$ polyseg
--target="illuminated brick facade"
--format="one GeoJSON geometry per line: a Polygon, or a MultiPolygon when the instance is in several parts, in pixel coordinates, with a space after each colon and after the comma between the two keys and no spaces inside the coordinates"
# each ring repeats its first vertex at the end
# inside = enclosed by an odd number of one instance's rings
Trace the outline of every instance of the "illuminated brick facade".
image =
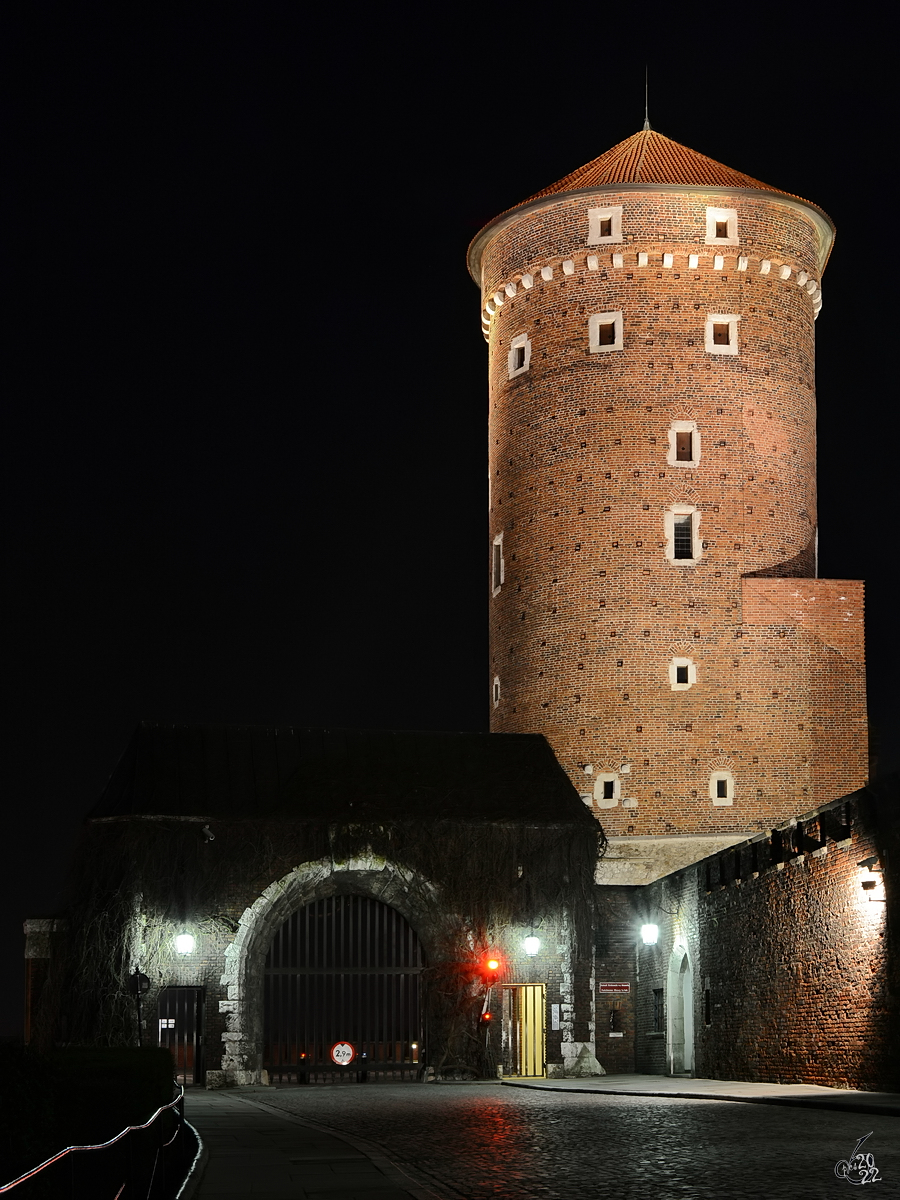
{"type": "MultiPolygon", "coordinates": [[[[834,232],[821,210],[646,131],[485,227],[469,251],[472,274],[482,286],[484,327],[490,350],[491,731],[544,733],[576,786],[615,843],[687,835],[705,837],[703,853],[857,789],[867,778],[862,583],[815,579],[816,526],[814,321],[821,304],[821,277],[834,232]]],[[[661,862],[668,870],[701,854],[685,848],[661,862]]],[[[650,868],[621,879],[640,883],[660,872],[650,868]]]]}

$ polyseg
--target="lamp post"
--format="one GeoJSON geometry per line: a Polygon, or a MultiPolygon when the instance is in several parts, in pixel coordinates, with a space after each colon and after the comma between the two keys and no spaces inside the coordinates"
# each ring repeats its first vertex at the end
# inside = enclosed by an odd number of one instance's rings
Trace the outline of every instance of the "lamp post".
{"type": "Polygon", "coordinates": [[[142,1047],[142,1024],[141,1001],[142,995],[148,991],[150,986],[149,978],[136,969],[129,979],[129,992],[135,996],[137,1007],[137,1031],[138,1047],[142,1047]]]}

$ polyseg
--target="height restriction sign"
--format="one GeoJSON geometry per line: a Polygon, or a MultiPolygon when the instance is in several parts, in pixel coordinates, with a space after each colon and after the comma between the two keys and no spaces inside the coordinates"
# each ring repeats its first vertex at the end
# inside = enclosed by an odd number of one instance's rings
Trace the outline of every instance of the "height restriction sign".
{"type": "Polygon", "coordinates": [[[340,1041],[331,1046],[330,1055],[333,1061],[339,1066],[348,1066],[354,1059],[356,1055],[355,1047],[347,1041],[340,1041]]]}

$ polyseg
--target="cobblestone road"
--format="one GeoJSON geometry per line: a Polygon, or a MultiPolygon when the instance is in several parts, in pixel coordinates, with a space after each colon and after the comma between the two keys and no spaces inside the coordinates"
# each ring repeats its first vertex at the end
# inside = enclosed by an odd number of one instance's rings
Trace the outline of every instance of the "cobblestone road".
{"type": "Polygon", "coordinates": [[[796,1200],[859,1196],[858,1189],[834,1176],[835,1162],[850,1155],[858,1138],[872,1130],[865,1149],[871,1151],[881,1177],[864,1196],[900,1196],[900,1118],[717,1101],[552,1093],[509,1088],[496,1084],[447,1084],[435,1085],[405,1084],[334,1085],[255,1090],[248,1097],[375,1144],[435,1194],[444,1198],[564,1198],[576,1200],[610,1197],[625,1200],[743,1200],[750,1197],[783,1197],[796,1200]]]}

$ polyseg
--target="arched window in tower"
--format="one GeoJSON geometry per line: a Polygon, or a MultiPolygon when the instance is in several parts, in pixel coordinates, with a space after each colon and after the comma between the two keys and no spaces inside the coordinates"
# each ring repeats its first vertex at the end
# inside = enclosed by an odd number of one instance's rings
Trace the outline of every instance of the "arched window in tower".
{"type": "Polygon", "coordinates": [[[503,534],[501,533],[495,536],[492,546],[492,595],[495,596],[499,593],[504,579],[504,563],[502,543],[503,543],[503,534]]]}
{"type": "Polygon", "coordinates": [[[613,244],[622,242],[622,206],[612,206],[604,208],[588,209],[588,245],[613,244]]]}
{"type": "Polygon", "coordinates": [[[701,444],[700,433],[696,421],[684,420],[672,421],[668,434],[669,446],[667,456],[667,464],[676,467],[696,467],[700,462],[701,444]]]}
{"type": "Polygon", "coordinates": [[[707,353],[718,354],[735,355],[739,354],[738,339],[738,323],[741,316],[734,314],[722,314],[712,313],[707,315],[705,327],[705,349],[707,353]]]}
{"type": "Polygon", "coordinates": [[[589,320],[589,348],[591,353],[604,353],[623,349],[623,316],[621,311],[592,314],[589,320]]]}
{"type": "Polygon", "coordinates": [[[527,372],[530,366],[531,350],[531,340],[523,333],[513,338],[510,344],[510,350],[508,356],[508,377],[511,379],[527,372]]]}
{"type": "Polygon", "coordinates": [[[706,236],[705,241],[707,245],[737,245],[739,242],[737,226],[737,210],[728,208],[706,207],[706,236]]]}
{"type": "Polygon", "coordinates": [[[702,545],[699,538],[700,514],[696,506],[684,504],[672,504],[664,516],[664,524],[666,540],[665,553],[667,560],[683,566],[698,561],[702,554],[702,545]]]}

